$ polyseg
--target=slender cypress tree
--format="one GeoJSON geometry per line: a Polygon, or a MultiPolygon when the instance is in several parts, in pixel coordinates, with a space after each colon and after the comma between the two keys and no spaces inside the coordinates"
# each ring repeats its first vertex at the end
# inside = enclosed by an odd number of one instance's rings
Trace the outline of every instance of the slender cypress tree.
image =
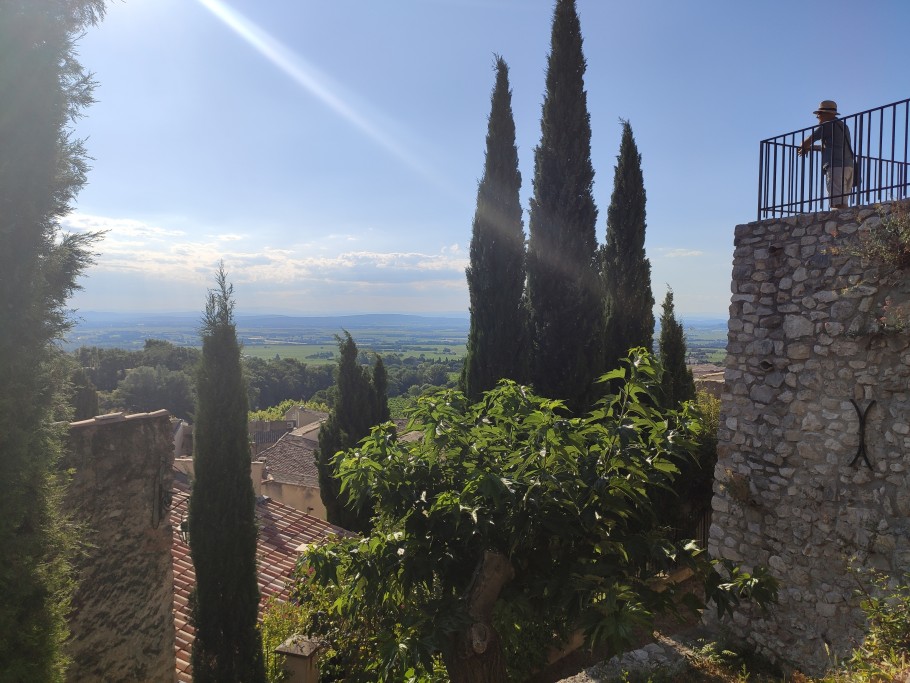
{"type": "Polygon", "coordinates": [[[527,380],[526,362],[527,316],[523,301],[525,278],[524,236],[520,198],[521,177],[519,169],[507,65],[500,55],[495,57],[495,84],[491,96],[491,110],[488,120],[484,173],[478,187],[470,250],[470,264],[466,271],[470,300],[471,319],[462,382],[465,393],[474,401],[484,392],[493,388],[499,379],[508,378],[523,382],[527,380]]]}
{"type": "Polygon", "coordinates": [[[62,482],[57,470],[63,435],[66,371],[55,343],[68,327],[66,301],[77,287],[76,280],[91,260],[89,251],[94,235],[61,235],[60,224],[86,180],[86,155],[81,143],[70,137],[70,124],[92,100],[93,83],[76,59],[75,42],[85,28],[103,17],[103,0],[3,0],[0,4],[0,452],[0,679],[11,681],[63,681],[68,660],[62,647],[67,636],[66,615],[72,590],[71,557],[73,538],[60,510],[62,482]]]}
{"type": "Polygon", "coordinates": [[[629,121],[623,120],[621,141],[614,178],[614,187],[608,212],[606,238],[601,265],[604,290],[605,311],[604,360],[607,367],[615,367],[620,359],[626,356],[630,348],[643,347],[652,350],[654,329],[653,300],[650,278],[650,264],[645,254],[645,211],[646,197],[641,166],[641,160],[629,121]]]}
{"type": "Polygon", "coordinates": [[[376,400],[375,425],[390,420],[390,412],[388,404],[388,376],[381,357],[376,354],[372,372],[372,382],[373,390],[376,400]]]}
{"type": "Polygon", "coordinates": [[[339,349],[339,359],[335,401],[329,416],[319,431],[318,444],[315,456],[319,479],[321,497],[326,508],[328,521],[349,530],[362,531],[369,528],[370,510],[356,510],[346,506],[346,498],[341,492],[334,461],[336,453],[356,446],[358,442],[369,434],[371,427],[382,421],[378,416],[379,404],[374,385],[367,371],[359,364],[356,344],[348,332],[344,330],[344,337],[336,337],[339,349]]]}
{"type": "Polygon", "coordinates": [[[541,140],[535,151],[534,195],[530,207],[527,291],[533,348],[531,378],[537,392],[548,397],[566,399],[570,407],[581,411],[589,405],[592,381],[602,369],[602,311],[601,290],[596,274],[596,226],[597,212],[592,193],[594,173],[590,157],[591,130],[583,79],[585,68],[580,25],[574,0],[558,0],[555,9],[546,79],[546,93],[542,109],[541,140]]]}
{"type": "Polygon", "coordinates": [[[222,265],[216,277],[217,287],[209,292],[202,327],[203,348],[197,383],[198,393],[194,434],[194,483],[189,502],[190,547],[196,575],[193,616],[195,631],[192,655],[194,681],[265,681],[261,635],[256,625],[260,597],[256,573],[256,541],[255,498],[251,478],[251,460],[247,425],[248,403],[233,315],[233,287],[228,283],[222,265]]]}
{"type": "Polygon", "coordinates": [[[662,306],[661,327],[659,342],[659,353],[663,372],[661,384],[663,406],[674,410],[683,401],[696,399],[696,391],[692,372],[685,364],[686,348],[682,324],[675,317],[672,290],[669,286],[662,306]]]}

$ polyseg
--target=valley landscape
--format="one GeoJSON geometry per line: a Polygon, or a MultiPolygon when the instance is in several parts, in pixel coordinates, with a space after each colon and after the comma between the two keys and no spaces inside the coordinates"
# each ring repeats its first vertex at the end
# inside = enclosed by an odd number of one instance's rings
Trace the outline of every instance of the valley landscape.
{"type": "MultiPolygon", "coordinates": [[[[394,314],[366,314],[338,316],[237,315],[237,333],[245,356],[267,359],[288,358],[315,365],[335,363],[338,359],[335,336],[347,329],[362,351],[399,354],[403,357],[423,357],[428,360],[452,360],[464,357],[469,326],[469,318],[394,314]]],[[[199,313],[144,314],[81,312],[76,324],[62,344],[65,351],[72,351],[83,346],[142,350],[146,339],[160,339],[179,346],[200,347],[199,313]]],[[[723,364],[727,331],[726,318],[704,316],[683,318],[689,365],[723,364]]]]}

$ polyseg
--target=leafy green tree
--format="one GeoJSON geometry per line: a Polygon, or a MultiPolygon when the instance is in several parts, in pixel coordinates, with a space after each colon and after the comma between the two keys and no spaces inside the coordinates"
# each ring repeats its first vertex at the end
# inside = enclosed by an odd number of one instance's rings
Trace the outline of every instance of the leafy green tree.
{"type": "Polygon", "coordinates": [[[673,301],[673,291],[669,287],[662,306],[661,327],[659,342],[659,352],[663,373],[661,381],[661,401],[666,408],[676,408],[681,402],[695,400],[696,392],[692,370],[686,366],[686,346],[682,324],[676,320],[673,301]]]}
{"type": "Polygon", "coordinates": [[[194,392],[191,378],[185,371],[171,370],[163,366],[153,367],[141,366],[126,371],[126,375],[113,393],[112,402],[124,410],[132,412],[148,412],[165,408],[173,415],[182,419],[191,419],[194,407],[194,392]]]}
{"type": "Polygon", "coordinates": [[[286,413],[293,408],[301,406],[314,411],[326,412],[330,411],[327,405],[319,403],[287,399],[277,405],[267,408],[249,412],[248,418],[250,421],[257,420],[276,421],[283,420],[286,413]]]}
{"type": "Polygon", "coordinates": [[[217,288],[209,291],[202,327],[202,361],[198,375],[198,399],[194,436],[194,483],[189,502],[189,520],[190,548],[196,576],[193,604],[195,636],[192,652],[193,676],[195,681],[265,681],[261,635],[256,625],[260,595],[256,575],[256,540],[255,499],[250,473],[251,461],[247,430],[248,405],[233,314],[232,286],[228,284],[222,265],[216,276],[217,288]]]}
{"type": "Polygon", "coordinates": [[[64,431],[67,369],[54,343],[69,328],[66,301],[77,287],[76,280],[89,263],[93,234],[61,235],[59,219],[71,211],[74,199],[86,181],[87,159],[82,143],[71,136],[71,123],[92,100],[93,81],[76,59],[75,42],[83,30],[103,17],[103,0],[5,0],[0,3],[0,242],[0,489],[0,661],[0,679],[11,681],[63,681],[67,662],[62,646],[67,636],[65,617],[73,587],[69,561],[73,539],[58,507],[63,486],[57,467],[64,431]]]}
{"type": "Polygon", "coordinates": [[[659,411],[652,392],[657,388],[658,370],[640,348],[624,367],[603,377],[622,387],[583,417],[567,418],[563,403],[534,396],[528,389],[506,380],[473,405],[459,392],[446,390],[420,400],[410,426],[423,432],[420,440],[399,441],[391,425],[381,426],[339,462],[340,477],[355,502],[373,501],[376,513],[370,537],[332,541],[308,553],[307,581],[337,586],[333,619],[366,620],[377,631],[372,669],[391,679],[404,678],[408,669],[429,674],[440,654],[453,683],[507,680],[503,641],[515,636],[498,631],[511,620],[496,621],[497,605],[504,601],[516,612],[552,619],[554,614],[582,627],[591,643],[606,642],[617,649],[627,644],[635,627],[649,625],[655,613],[674,609],[675,587],[659,592],[652,587],[658,561],[673,555],[704,577],[707,597],[716,602],[721,613],[749,594],[764,603],[774,597],[777,585],[760,567],[750,576],[725,563],[726,581],[697,546],[673,547],[657,524],[652,501],[671,485],[679,462],[692,453],[700,424],[693,412],[659,411]]]}
{"type": "Polygon", "coordinates": [[[597,212],[592,193],[594,173],[590,155],[591,129],[583,78],[585,69],[580,25],[574,0],[558,0],[555,9],[542,115],[540,143],[535,151],[534,195],[531,199],[527,264],[527,294],[532,342],[531,381],[538,394],[565,399],[572,410],[581,412],[590,405],[592,382],[602,371],[602,294],[596,271],[596,228],[597,212]]]}
{"type": "Polygon", "coordinates": [[[652,348],[654,331],[653,298],[650,277],[650,264],[645,253],[645,211],[646,197],[641,166],[641,159],[629,121],[622,122],[622,137],[614,175],[614,187],[608,212],[606,242],[603,248],[601,265],[604,290],[605,316],[604,350],[606,367],[612,367],[634,347],[652,348]]]}
{"type": "Polygon", "coordinates": [[[288,358],[264,360],[259,358],[247,357],[243,360],[245,372],[248,378],[251,408],[262,409],[276,405],[285,400],[304,401],[312,399],[316,393],[333,386],[332,365],[308,365],[297,360],[288,358]]]}
{"type": "Polygon", "coordinates": [[[347,496],[341,492],[335,461],[336,453],[354,446],[369,433],[372,426],[379,423],[379,402],[376,395],[376,389],[368,371],[359,364],[357,347],[349,332],[345,331],[343,337],[337,337],[339,356],[335,401],[329,416],[320,429],[318,446],[315,456],[319,474],[320,494],[327,511],[327,518],[329,522],[353,531],[368,529],[369,511],[367,506],[348,506],[347,496]]]}
{"type": "Polygon", "coordinates": [[[78,364],[84,368],[95,387],[100,391],[109,392],[115,390],[119,382],[125,375],[127,370],[142,365],[141,358],[141,352],[133,352],[123,349],[113,348],[87,347],[83,346],[72,353],[78,364]]]}
{"type": "Polygon", "coordinates": [[[89,419],[99,414],[99,400],[98,393],[84,369],[77,367],[71,372],[70,379],[72,396],[71,401],[73,409],[73,420],[77,421],[89,419]]]}
{"type": "Polygon", "coordinates": [[[525,277],[524,235],[520,200],[521,176],[519,169],[507,63],[498,55],[495,62],[496,79],[491,98],[491,110],[488,121],[484,172],[478,187],[470,250],[470,264],[466,271],[470,300],[471,319],[462,377],[463,388],[469,397],[476,399],[485,391],[492,389],[501,377],[525,382],[527,371],[526,366],[527,314],[522,302],[525,277]]]}
{"type": "Polygon", "coordinates": [[[178,346],[166,340],[154,339],[146,339],[141,353],[142,359],[141,365],[153,367],[163,366],[172,371],[181,371],[194,372],[200,360],[200,352],[197,348],[185,346],[178,346]]]}

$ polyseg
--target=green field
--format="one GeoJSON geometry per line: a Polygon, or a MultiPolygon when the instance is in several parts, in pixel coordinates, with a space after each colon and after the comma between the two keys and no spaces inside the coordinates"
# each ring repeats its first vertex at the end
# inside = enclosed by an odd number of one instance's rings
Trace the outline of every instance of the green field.
{"type": "Polygon", "coordinates": [[[713,325],[704,324],[697,326],[690,326],[685,329],[685,337],[688,354],[687,362],[691,364],[698,364],[711,363],[723,366],[726,356],[727,328],[725,323],[719,322],[713,325]]]}
{"type": "MultiPolygon", "coordinates": [[[[242,353],[246,356],[272,360],[277,356],[283,359],[293,359],[312,365],[333,364],[337,362],[337,344],[328,344],[244,343],[242,353]]],[[[386,355],[393,353],[406,357],[423,357],[428,360],[454,360],[465,356],[466,349],[464,344],[456,345],[401,345],[394,350],[382,349],[379,354],[386,355]]],[[[361,346],[358,342],[358,350],[367,352],[373,350],[368,346],[361,346]]]]}

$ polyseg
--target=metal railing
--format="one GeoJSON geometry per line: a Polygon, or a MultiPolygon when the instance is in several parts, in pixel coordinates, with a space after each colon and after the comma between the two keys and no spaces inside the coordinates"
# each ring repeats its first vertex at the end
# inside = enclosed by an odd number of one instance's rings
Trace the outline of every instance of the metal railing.
{"type": "Polygon", "coordinates": [[[908,143],[910,139],[910,98],[837,119],[845,124],[849,134],[849,140],[840,151],[847,156],[852,151],[854,180],[853,187],[843,187],[841,193],[828,197],[827,172],[822,163],[819,144],[812,144],[809,152],[801,156],[797,152],[806,140],[815,134],[817,142],[826,143],[817,137],[821,124],[763,140],[760,144],[759,167],[758,219],[821,211],[830,206],[871,204],[905,198],[910,194],[908,143]]]}

